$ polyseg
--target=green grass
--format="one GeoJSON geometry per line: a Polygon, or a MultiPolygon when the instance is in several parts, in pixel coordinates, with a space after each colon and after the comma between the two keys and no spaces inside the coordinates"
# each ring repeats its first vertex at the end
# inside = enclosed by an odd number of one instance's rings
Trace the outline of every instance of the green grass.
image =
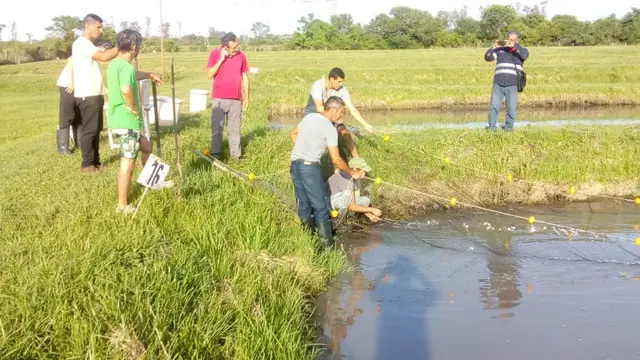
{"type": "MultiPolygon", "coordinates": [[[[80,174],[80,153],[61,158],[55,151],[58,94],[54,84],[63,62],[50,62],[0,67],[0,282],[0,354],[9,359],[62,358],[132,358],[145,350],[147,358],[258,359],[300,359],[313,357],[312,296],[323,290],[327,280],[346,268],[345,258],[338,252],[317,252],[317,243],[297,227],[294,214],[278,202],[273,194],[249,186],[216,170],[189,151],[206,148],[209,143],[209,113],[183,115],[180,137],[185,181],[178,181],[172,135],[164,133],[162,157],[174,166],[169,177],[179,182],[179,188],[149,192],[136,219],[115,216],[117,155],[102,144],[102,158],[111,165],[104,173],[80,174]]],[[[578,187],[577,199],[599,194],[629,195],[637,189],[638,128],[626,126],[560,129],[530,128],[511,134],[489,134],[475,130],[435,130],[417,133],[392,133],[390,143],[374,137],[357,138],[360,150],[382,180],[478,204],[493,204],[504,201],[548,201],[562,196],[570,184],[578,187]],[[485,173],[505,174],[546,185],[541,193],[528,183],[508,183],[485,173]],[[450,157],[452,165],[442,168],[441,158],[450,157]]],[[[310,83],[334,66],[344,67],[355,102],[366,107],[404,108],[448,104],[452,101],[485,106],[493,67],[482,60],[483,48],[458,50],[342,52],[249,53],[249,62],[261,71],[252,81],[252,105],[243,122],[245,160],[232,166],[259,176],[286,170],[291,143],[285,133],[265,130],[269,115],[302,109],[310,83]]],[[[635,48],[620,47],[612,56],[611,48],[533,49],[527,68],[533,77],[521,99],[523,104],[560,103],[638,103],[640,75],[635,48]]],[[[177,96],[188,101],[188,89],[211,87],[204,75],[204,54],[176,54],[177,96]]],[[[388,201],[410,206],[411,193],[382,186],[388,201]]],[[[282,190],[291,191],[286,172],[264,180],[282,190]]],[[[141,69],[158,70],[158,57],[144,55],[140,60],[141,69]]],[[[132,202],[140,199],[142,188],[134,184],[131,195],[132,202]]],[[[159,93],[170,94],[170,86],[164,85],[159,93]]]]}

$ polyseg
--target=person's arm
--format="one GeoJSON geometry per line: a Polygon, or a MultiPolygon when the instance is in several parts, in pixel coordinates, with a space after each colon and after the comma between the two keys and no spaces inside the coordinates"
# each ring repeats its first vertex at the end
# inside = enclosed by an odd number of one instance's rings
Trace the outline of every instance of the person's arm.
{"type": "Polygon", "coordinates": [[[310,92],[310,96],[311,96],[314,102],[316,109],[317,113],[322,113],[324,110],[323,97],[323,93],[325,84],[323,80],[319,82],[315,82],[312,85],[310,92]]]}
{"type": "Polygon", "coordinates": [[[516,47],[512,47],[509,51],[511,54],[518,58],[523,62],[528,58],[529,54],[529,52],[527,48],[520,47],[519,45],[514,46],[516,47]]]}
{"type": "Polygon", "coordinates": [[[298,134],[299,130],[297,126],[290,132],[289,136],[293,143],[295,144],[298,134]]]}
{"type": "Polygon", "coordinates": [[[365,175],[364,171],[360,170],[351,169],[348,165],[342,158],[340,155],[338,145],[334,146],[328,146],[328,152],[334,166],[334,167],[347,173],[355,180],[363,178],[365,175]]]}
{"type": "Polygon", "coordinates": [[[250,88],[248,72],[249,71],[246,56],[242,53],[243,59],[243,63],[241,71],[242,73],[242,105],[244,111],[249,107],[250,101],[250,88]]]}
{"type": "Polygon", "coordinates": [[[134,92],[132,88],[128,85],[122,85],[120,88],[121,93],[125,104],[125,108],[134,114],[134,115],[139,116],[138,110],[135,103],[134,96],[134,92]]]}
{"type": "Polygon", "coordinates": [[[164,83],[162,81],[155,73],[150,72],[146,72],[136,71],[136,80],[138,81],[146,79],[150,79],[155,83],[159,85],[164,83]]]}
{"type": "Polygon", "coordinates": [[[493,48],[488,49],[484,56],[485,60],[485,61],[490,62],[497,60],[497,56],[495,52],[496,48],[497,47],[493,47],[493,48]]]}
{"type": "Polygon", "coordinates": [[[117,56],[118,55],[118,51],[117,47],[112,48],[107,50],[103,50],[101,51],[99,47],[98,49],[96,46],[96,50],[91,57],[94,60],[102,62],[106,62],[111,60],[117,56]]]}
{"type": "Polygon", "coordinates": [[[139,110],[136,104],[136,100],[134,97],[134,92],[133,87],[138,85],[135,79],[136,72],[132,65],[130,68],[125,68],[120,70],[118,76],[118,82],[124,103],[126,109],[133,113],[134,115],[139,116],[139,110]]]}
{"type": "Polygon", "coordinates": [[[343,99],[352,116],[364,126],[364,127],[368,132],[373,133],[375,132],[373,128],[369,123],[365,121],[361,114],[353,104],[350,99],[350,97],[344,97],[343,99]]]}
{"type": "Polygon", "coordinates": [[[218,51],[215,48],[210,54],[207,66],[207,77],[209,80],[213,79],[218,72],[228,53],[227,53],[226,49],[222,49],[218,51]]]}
{"type": "Polygon", "coordinates": [[[67,63],[69,74],[69,86],[65,89],[67,93],[72,93],[74,90],[74,81],[73,62],[73,58],[72,56],[67,59],[67,63]]]}

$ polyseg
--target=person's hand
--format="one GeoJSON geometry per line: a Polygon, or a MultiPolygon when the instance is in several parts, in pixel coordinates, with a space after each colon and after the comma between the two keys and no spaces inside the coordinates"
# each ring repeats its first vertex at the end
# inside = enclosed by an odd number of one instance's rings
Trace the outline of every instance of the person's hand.
{"type": "Polygon", "coordinates": [[[382,216],[382,212],[381,210],[376,208],[372,210],[372,215],[373,213],[376,217],[380,217],[382,216]]]}
{"type": "Polygon", "coordinates": [[[356,180],[361,179],[365,177],[365,173],[363,170],[359,169],[358,170],[354,170],[352,174],[351,175],[354,180],[356,180]]]}
{"type": "Polygon", "coordinates": [[[374,130],[373,126],[372,126],[368,124],[365,127],[365,129],[368,133],[373,134],[375,134],[375,130],[374,130]]]}
{"type": "Polygon", "coordinates": [[[221,59],[225,59],[225,58],[229,57],[230,53],[229,53],[228,49],[224,48],[222,48],[221,53],[221,59]]]}
{"type": "Polygon", "coordinates": [[[505,43],[505,47],[510,48],[514,47],[514,42],[511,40],[507,40],[506,45],[505,43]]]}
{"type": "Polygon", "coordinates": [[[69,85],[69,86],[65,88],[65,91],[70,94],[71,93],[74,91],[74,85],[69,85]]]}
{"type": "Polygon", "coordinates": [[[152,81],[157,85],[162,85],[163,83],[162,79],[160,77],[153,73],[151,73],[150,76],[151,81],[152,81]]]}
{"type": "Polygon", "coordinates": [[[137,117],[141,116],[140,115],[138,111],[129,107],[130,106],[126,106],[124,107],[134,115],[137,117]]]}
{"type": "Polygon", "coordinates": [[[247,97],[242,100],[242,108],[243,110],[247,110],[249,108],[250,102],[249,98],[247,97]]]}
{"type": "Polygon", "coordinates": [[[499,44],[498,41],[498,40],[495,40],[493,45],[493,49],[495,49],[501,46],[499,44]]]}

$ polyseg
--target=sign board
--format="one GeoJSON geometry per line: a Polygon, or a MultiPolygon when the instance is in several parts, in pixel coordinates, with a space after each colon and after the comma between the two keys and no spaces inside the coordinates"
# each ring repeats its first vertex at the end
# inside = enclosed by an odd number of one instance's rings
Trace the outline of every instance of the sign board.
{"type": "Polygon", "coordinates": [[[170,168],[170,166],[162,161],[162,160],[153,154],[150,154],[145,166],[139,176],[137,180],[138,183],[148,188],[154,188],[164,183],[170,168]]]}

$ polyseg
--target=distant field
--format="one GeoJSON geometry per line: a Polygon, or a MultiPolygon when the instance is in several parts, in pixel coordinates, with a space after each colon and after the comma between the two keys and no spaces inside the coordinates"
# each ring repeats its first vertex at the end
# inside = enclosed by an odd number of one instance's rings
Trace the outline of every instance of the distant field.
{"type": "MultiPolygon", "coordinates": [[[[163,158],[175,165],[170,176],[180,184],[174,189],[149,193],[136,220],[115,217],[117,154],[102,143],[102,160],[110,165],[104,173],[80,174],[80,153],[62,158],[55,151],[58,97],[55,81],[64,65],[63,61],[0,67],[0,353],[3,359],[66,358],[133,358],[146,350],[147,358],[296,359],[313,358],[314,330],[310,321],[311,297],[324,289],[327,280],[346,268],[341,252],[317,252],[315,242],[295,224],[295,215],[279,204],[273,194],[248,187],[214,170],[189,152],[209,145],[209,111],[182,115],[180,135],[185,181],[179,182],[170,133],[163,132],[163,158]]],[[[638,190],[637,160],[640,131],[634,126],[524,129],[513,134],[490,134],[476,130],[435,130],[391,135],[391,143],[376,137],[358,137],[360,152],[374,168],[372,175],[387,181],[487,206],[505,201],[526,202],[565,199],[568,186],[577,186],[576,200],[600,194],[629,196],[638,190]],[[541,190],[522,182],[504,183],[504,175],[549,185],[541,190]],[[442,158],[450,157],[451,167],[442,167],[442,158]]],[[[291,185],[286,173],[291,143],[284,133],[265,129],[269,116],[302,110],[311,83],[336,66],[344,68],[354,101],[365,108],[407,108],[447,106],[446,120],[457,121],[451,110],[463,104],[485,109],[489,95],[493,66],[483,61],[484,49],[458,49],[454,50],[248,53],[250,65],[260,69],[252,79],[252,105],[243,120],[245,160],[232,166],[259,176],[280,172],[267,180],[288,191],[291,185]]],[[[526,67],[531,77],[521,105],[640,104],[640,65],[637,47],[602,48],[533,48],[526,67]]],[[[188,101],[188,89],[211,87],[204,73],[206,53],[176,54],[176,96],[188,101]]],[[[141,70],[159,70],[159,57],[145,54],[140,60],[141,70]]],[[[408,194],[398,192],[386,200],[398,204],[408,194]]],[[[143,190],[134,184],[131,201],[138,201],[143,190]]],[[[162,95],[171,93],[168,84],[159,88],[162,95]]]]}

